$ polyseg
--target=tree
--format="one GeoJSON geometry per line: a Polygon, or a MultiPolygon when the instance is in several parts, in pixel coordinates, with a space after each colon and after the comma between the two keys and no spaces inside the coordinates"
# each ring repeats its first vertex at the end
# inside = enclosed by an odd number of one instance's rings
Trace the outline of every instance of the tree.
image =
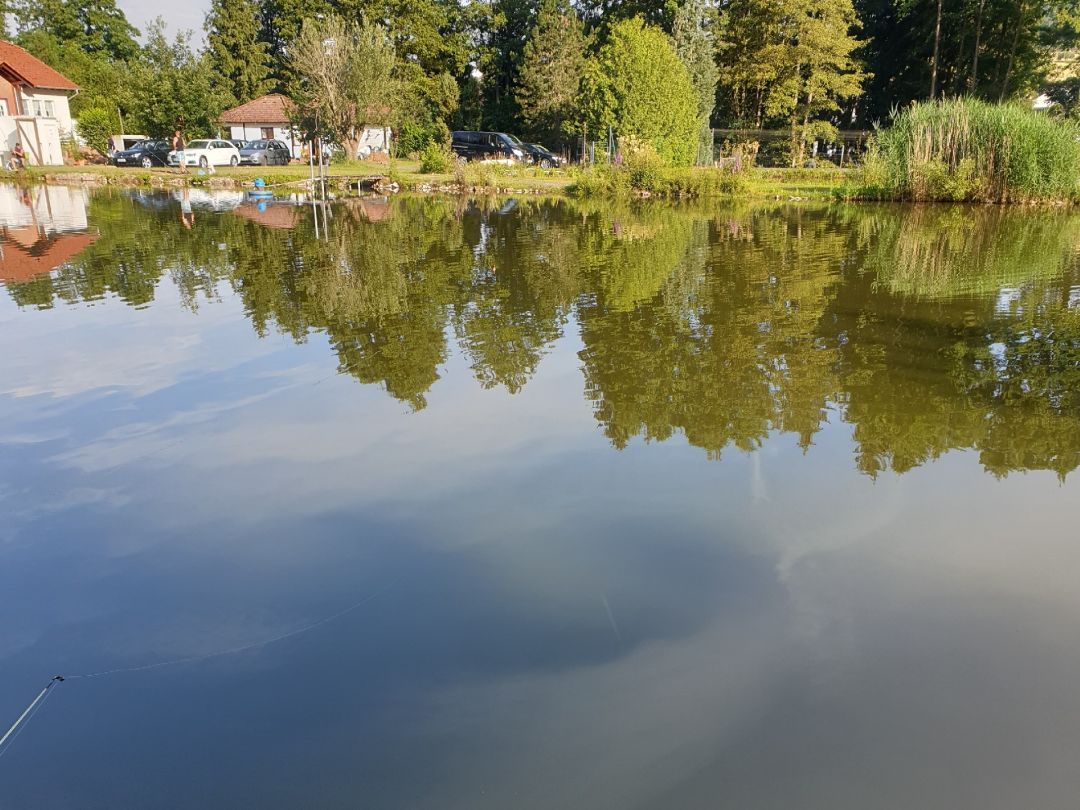
{"type": "Polygon", "coordinates": [[[591,27],[599,28],[601,39],[606,40],[606,35],[615,23],[639,17],[648,25],[659,27],[666,32],[671,33],[675,17],[682,0],[577,0],[576,4],[585,19],[591,27]]]}
{"type": "Polygon", "coordinates": [[[689,165],[693,163],[698,143],[698,100],[690,75],[676,53],[669,38],[658,28],[647,26],[639,17],[617,23],[611,28],[608,40],[586,66],[582,84],[581,103],[584,125],[595,134],[612,125],[620,137],[633,136],[650,144],[665,161],[674,165],[689,165]]]}
{"type": "Polygon", "coordinates": [[[727,96],[741,117],[756,126],[779,123],[787,124],[791,134],[790,146],[792,165],[800,164],[807,141],[820,136],[834,137],[836,128],[832,119],[840,109],[840,102],[858,95],[866,77],[854,53],[863,44],[851,34],[858,22],[851,0],[742,0],[738,16],[729,14],[725,20],[721,70],[727,96]]]}
{"type": "Polygon", "coordinates": [[[947,0],[939,6],[937,0],[854,0],[867,42],[862,54],[871,77],[860,105],[860,119],[867,123],[886,120],[892,109],[906,107],[911,101],[967,94],[993,101],[1027,97],[1043,88],[1048,77],[1055,81],[1069,78],[1055,71],[1055,58],[1077,44],[1077,0],[947,0]]]}
{"type": "Polygon", "coordinates": [[[140,34],[128,21],[122,10],[117,7],[113,0],[19,0],[10,6],[19,32],[41,31],[64,43],[71,43],[87,53],[103,54],[112,59],[129,60],[138,55],[139,47],[136,37],[140,34]]]}
{"type": "Polygon", "coordinates": [[[290,67],[286,52],[290,44],[299,37],[304,21],[308,19],[324,18],[334,12],[329,0],[260,0],[260,39],[268,43],[275,77],[283,84],[289,77],[290,67]]]}
{"type": "Polygon", "coordinates": [[[839,101],[859,95],[865,75],[853,53],[862,44],[850,34],[857,21],[851,0],[797,0],[786,40],[775,43],[766,51],[767,57],[780,66],[779,80],[769,93],[766,109],[773,116],[787,118],[791,133],[793,166],[801,165],[806,144],[818,136],[835,137],[835,126],[823,118],[840,110],[839,101]],[[820,121],[817,126],[810,125],[813,118],[820,121]]]}
{"type": "Polygon", "coordinates": [[[111,58],[105,52],[90,52],[82,48],[77,41],[61,41],[42,28],[22,33],[17,40],[19,44],[47,64],[61,71],[79,85],[81,91],[70,99],[70,110],[78,132],[91,146],[103,152],[107,149],[107,137],[124,130],[123,124],[130,111],[133,97],[130,62],[111,58]]]}
{"type": "Polygon", "coordinates": [[[207,59],[220,85],[238,103],[247,101],[265,94],[272,87],[269,45],[260,38],[257,6],[255,0],[213,0],[205,22],[207,59]]]}
{"type": "Polygon", "coordinates": [[[398,86],[395,76],[395,52],[386,30],[382,25],[365,23],[346,23],[336,15],[324,20],[305,20],[299,36],[290,49],[290,62],[296,74],[295,100],[301,109],[318,115],[322,124],[345,149],[350,158],[355,158],[364,126],[373,123],[388,123],[396,106],[398,86]]]}
{"type": "Polygon", "coordinates": [[[523,123],[528,133],[538,139],[559,141],[569,133],[577,103],[588,43],[582,25],[566,0],[543,0],[536,23],[526,43],[515,95],[523,123]]]}
{"type": "Polygon", "coordinates": [[[185,30],[169,40],[164,21],[158,17],[149,27],[141,59],[131,67],[131,84],[139,90],[131,96],[131,128],[151,136],[169,135],[178,124],[189,135],[205,135],[215,128],[218,116],[231,99],[213,86],[211,78],[212,73],[205,55],[195,53],[190,46],[191,33],[185,30]]]}
{"type": "Polygon", "coordinates": [[[716,104],[716,92],[719,75],[716,63],[716,47],[711,28],[716,19],[704,0],[688,0],[677,13],[674,24],[673,35],[676,51],[689,72],[698,100],[699,137],[697,159],[698,163],[711,163],[713,156],[713,141],[711,120],[716,104]]]}

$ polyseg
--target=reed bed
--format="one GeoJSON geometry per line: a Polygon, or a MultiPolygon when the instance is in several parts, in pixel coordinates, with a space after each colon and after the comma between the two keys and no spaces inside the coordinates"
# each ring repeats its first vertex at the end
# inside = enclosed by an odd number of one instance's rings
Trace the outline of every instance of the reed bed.
{"type": "Polygon", "coordinates": [[[898,113],[890,127],[876,134],[849,196],[858,198],[1005,203],[1080,201],[1080,125],[1017,105],[997,105],[970,98],[916,104],[898,113]]]}

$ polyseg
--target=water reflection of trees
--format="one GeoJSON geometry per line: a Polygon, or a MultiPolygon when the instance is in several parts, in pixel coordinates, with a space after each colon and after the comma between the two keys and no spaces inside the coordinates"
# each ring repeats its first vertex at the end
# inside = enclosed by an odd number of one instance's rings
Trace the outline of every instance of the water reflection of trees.
{"type": "Polygon", "coordinates": [[[791,433],[806,450],[829,417],[851,424],[860,471],[908,470],[953,449],[973,449],[992,473],[1048,468],[1063,476],[1080,465],[1080,308],[1075,251],[1080,242],[1080,218],[1070,213],[961,209],[731,207],[715,210],[662,206],[610,207],[535,201],[481,203],[405,198],[378,205],[357,201],[334,206],[328,234],[317,240],[309,208],[287,229],[228,214],[204,215],[193,230],[184,229],[173,211],[138,207],[128,196],[95,197],[91,217],[103,234],[95,246],[51,275],[8,288],[19,304],[41,307],[114,295],[137,307],[151,301],[163,276],[169,276],[189,307],[231,285],[260,335],[274,329],[301,341],[314,331],[326,333],[344,371],[420,410],[455,342],[482,386],[522,390],[569,324],[579,331],[586,394],[607,437],[620,448],[636,437],[662,441],[678,433],[715,458],[729,445],[750,450],[776,431],[791,433]]]}

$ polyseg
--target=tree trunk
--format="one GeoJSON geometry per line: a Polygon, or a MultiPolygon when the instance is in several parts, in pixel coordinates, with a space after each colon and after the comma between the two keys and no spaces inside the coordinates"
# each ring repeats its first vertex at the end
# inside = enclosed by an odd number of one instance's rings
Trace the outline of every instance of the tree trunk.
{"type": "Polygon", "coordinates": [[[813,96],[813,93],[809,93],[807,100],[800,133],[799,134],[798,153],[798,163],[791,168],[796,168],[804,163],[806,140],[809,128],[808,125],[813,96]]]}
{"type": "Polygon", "coordinates": [[[943,7],[943,0],[937,0],[937,4],[934,45],[932,64],[932,72],[930,96],[931,100],[935,99],[937,94],[937,87],[939,60],[941,32],[941,26],[943,7]]]}
{"type": "Polygon", "coordinates": [[[975,29],[974,52],[972,61],[971,72],[968,81],[968,94],[974,94],[978,86],[978,68],[981,40],[981,30],[986,0],[980,0],[976,20],[975,29]]]}
{"type": "Polygon", "coordinates": [[[1003,102],[1007,96],[1007,92],[1021,31],[1023,27],[1026,14],[1026,10],[1025,3],[1021,2],[1019,14],[1007,63],[1004,77],[999,98],[999,103],[1003,102]]]}

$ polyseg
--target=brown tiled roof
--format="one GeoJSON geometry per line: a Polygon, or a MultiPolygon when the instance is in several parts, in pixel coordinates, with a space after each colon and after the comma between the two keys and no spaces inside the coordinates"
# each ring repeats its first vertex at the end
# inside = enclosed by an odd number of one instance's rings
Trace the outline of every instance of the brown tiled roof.
{"type": "Polygon", "coordinates": [[[7,77],[16,78],[35,88],[78,91],[79,86],[20,47],[9,42],[0,40],[0,72],[7,77]]]}
{"type": "Polygon", "coordinates": [[[290,115],[295,108],[294,104],[291,99],[279,94],[268,94],[225,111],[219,117],[220,122],[226,124],[286,124],[290,122],[290,115]]]}

